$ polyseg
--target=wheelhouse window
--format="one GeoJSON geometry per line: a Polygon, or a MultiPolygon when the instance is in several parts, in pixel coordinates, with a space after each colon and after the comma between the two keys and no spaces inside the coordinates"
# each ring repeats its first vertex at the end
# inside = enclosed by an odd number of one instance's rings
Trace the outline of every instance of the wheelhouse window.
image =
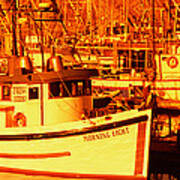
{"type": "Polygon", "coordinates": [[[68,82],[54,82],[49,84],[49,96],[50,98],[63,97],[71,96],[72,89],[71,82],[67,81],[68,82]]]}
{"type": "Polygon", "coordinates": [[[145,64],[145,51],[132,51],[132,68],[136,69],[137,72],[142,72],[144,70],[145,64]]]}
{"type": "Polygon", "coordinates": [[[11,98],[11,86],[9,85],[3,85],[2,88],[2,100],[10,100],[11,98]]]}
{"type": "Polygon", "coordinates": [[[52,82],[54,83],[50,83],[49,86],[49,97],[51,98],[55,97],[59,97],[62,96],[63,90],[63,85],[59,82],[52,82]],[[60,90],[61,88],[61,92],[60,90]]]}
{"type": "Polygon", "coordinates": [[[65,81],[63,84],[64,92],[63,90],[64,94],[63,92],[63,97],[73,96],[72,95],[72,82],[70,81],[65,81]]]}
{"type": "Polygon", "coordinates": [[[152,65],[149,65],[149,62],[153,62],[151,61],[152,57],[152,53],[151,51],[141,50],[137,51],[139,50],[126,51],[118,50],[118,56],[119,56],[117,65],[121,70],[129,72],[132,68],[136,70],[136,72],[143,72],[145,68],[152,67],[152,65]]]}
{"type": "Polygon", "coordinates": [[[83,83],[84,82],[81,81],[77,82],[78,90],[77,95],[80,96],[84,94],[83,83]]]}
{"type": "Polygon", "coordinates": [[[91,81],[87,81],[89,80],[85,81],[84,82],[84,94],[87,95],[91,95],[91,81]]]}
{"type": "Polygon", "coordinates": [[[32,87],[30,88],[29,89],[29,97],[30,101],[32,99],[38,99],[39,97],[39,88],[37,87],[32,87]]]}
{"type": "Polygon", "coordinates": [[[80,80],[76,81],[71,81],[57,82],[49,83],[49,96],[50,98],[63,97],[71,97],[78,96],[91,95],[91,83],[90,81],[80,80]]]}
{"type": "Polygon", "coordinates": [[[72,96],[77,96],[78,92],[78,83],[76,82],[72,82],[72,96]]]}
{"type": "Polygon", "coordinates": [[[129,55],[128,51],[126,51],[118,50],[118,58],[117,67],[123,70],[127,70],[130,69],[129,55]]]}

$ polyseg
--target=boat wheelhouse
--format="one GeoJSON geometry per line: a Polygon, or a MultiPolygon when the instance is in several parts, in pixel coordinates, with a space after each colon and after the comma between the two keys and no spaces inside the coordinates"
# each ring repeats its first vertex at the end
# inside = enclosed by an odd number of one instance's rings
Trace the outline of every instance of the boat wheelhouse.
{"type": "MultiPolygon", "coordinates": [[[[3,117],[1,121],[3,127],[13,127],[21,125],[29,127],[36,126],[47,125],[51,125],[60,123],[68,121],[74,121],[81,118],[82,113],[86,110],[90,110],[93,108],[91,92],[91,83],[88,78],[93,75],[97,75],[96,71],[92,70],[88,70],[84,71],[83,69],[61,69],[61,71],[53,71],[48,69],[49,72],[38,73],[28,73],[22,72],[27,69],[18,68],[17,70],[15,66],[14,72],[9,75],[2,75],[0,78],[0,92],[1,90],[0,105],[3,113],[1,113],[3,117]],[[23,116],[23,122],[17,122],[22,120],[19,116],[23,116]],[[2,114],[7,114],[6,116],[2,114]],[[16,122],[14,122],[16,118],[16,122]]],[[[17,65],[21,59],[16,57],[14,60],[17,65]]]]}

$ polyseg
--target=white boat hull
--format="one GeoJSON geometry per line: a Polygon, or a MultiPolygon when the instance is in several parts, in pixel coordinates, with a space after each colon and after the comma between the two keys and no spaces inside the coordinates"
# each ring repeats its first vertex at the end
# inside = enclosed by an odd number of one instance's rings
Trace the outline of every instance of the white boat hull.
{"type": "Polygon", "coordinates": [[[122,179],[126,178],[135,178],[146,179],[148,170],[149,145],[150,137],[150,132],[151,110],[146,110],[141,112],[136,111],[128,112],[112,115],[110,119],[102,122],[93,120],[97,124],[93,125],[86,125],[90,123],[79,122],[84,130],[78,130],[74,127],[73,131],[66,130],[52,133],[43,132],[31,134],[18,131],[15,136],[12,129],[10,134],[7,134],[7,131],[3,131],[0,136],[0,171],[37,175],[42,175],[66,177],[78,177],[101,178],[108,177],[112,178],[121,177],[122,179]]]}

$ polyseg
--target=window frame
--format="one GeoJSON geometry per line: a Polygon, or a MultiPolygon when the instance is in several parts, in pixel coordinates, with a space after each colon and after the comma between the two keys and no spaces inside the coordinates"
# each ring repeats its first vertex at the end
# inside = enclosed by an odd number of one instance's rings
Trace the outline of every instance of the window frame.
{"type": "Polygon", "coordinates": [[[67,97],[73,97],[88,96],[92,95],[91,81],[89,80],[73,80],[69,81],[65,81],[63,82],[59,81],[51,83],[48,83],[48,98],[51,99],[67,97]],[[53,88],[53,84],[58,84],[59,84],[57,88],[54,87],[58,85],[55,85],[53,88]],[[53,89],[54,91],[55,92],[57,89],[57,93],[53,93],[53,89]],[[55,96],[52,94],[56,94],[55,96]],[[82,92],[79,92],[80,91],[82,92]]]}
{"type": "Polygon", "coordinates": [[[1,93],[2,97],[1,95],[1,100],[7,101],[11,101],[12,96],[11,98],[12,94],[12,91],[11,93],[12,86],[8,84],[6,85],[7,84],[1,86],[1,93]],[[9,98],[3,98],[5,97],[4,92],[4,88],[7,87],[9,88],[9,96],[6,96],[9,98]]]}
{"type": "Polygon", "coordinates": [[[28,87],[28,99],[31,100],[36,100],[40,98],[39,91],[39,87],[35,86],[31,86],[33,87],[28,87]],[[30,89],[34,89],[35,87],[37,90],[37,98],[30,98],[30,89]]]}

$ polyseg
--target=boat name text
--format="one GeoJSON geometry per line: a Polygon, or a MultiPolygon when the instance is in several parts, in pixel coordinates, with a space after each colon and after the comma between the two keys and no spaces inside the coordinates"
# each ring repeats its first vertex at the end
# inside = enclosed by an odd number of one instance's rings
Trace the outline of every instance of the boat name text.
{"type": "Polygon", "coordinates": [[[121,135],[129,134],[129,130],[127,126],[126,128],[117,129],[110,132],[110,131],[103,133],[98,133],[96,134],[83,136],[84,141],[90,141],[99,140],[107,138],[109,138],[121,135]]]}

